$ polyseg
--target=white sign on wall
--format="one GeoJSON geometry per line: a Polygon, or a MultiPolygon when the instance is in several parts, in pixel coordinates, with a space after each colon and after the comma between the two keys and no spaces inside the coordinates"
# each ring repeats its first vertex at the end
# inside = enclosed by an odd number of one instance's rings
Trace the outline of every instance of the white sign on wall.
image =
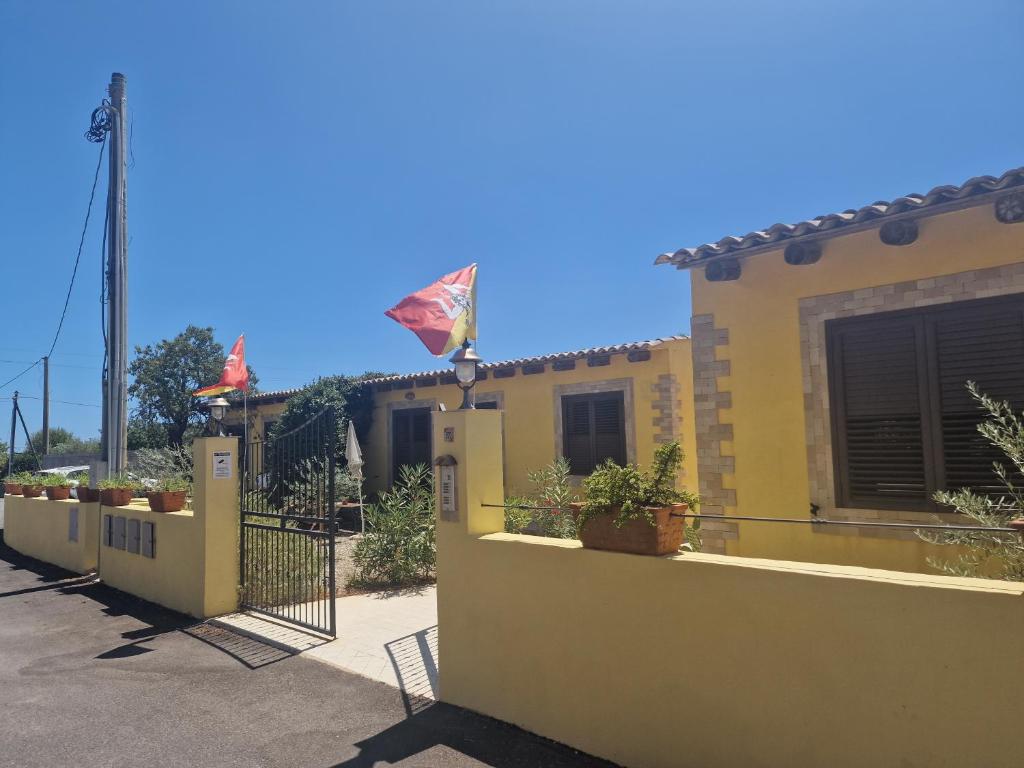
{"type": "Polygon", "coordinates": [[[232,451],[215,451],[212,456],[213,468],[213,479],[231,479],[232,475],[232,451]]]}

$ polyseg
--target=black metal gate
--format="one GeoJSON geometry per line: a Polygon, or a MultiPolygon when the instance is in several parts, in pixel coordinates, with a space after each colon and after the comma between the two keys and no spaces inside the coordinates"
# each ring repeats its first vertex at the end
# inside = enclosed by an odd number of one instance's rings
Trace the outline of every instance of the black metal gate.
{"type": "Polygon", "coordinates": [[[297,428],[268,440],[250,442],[246,447],[241,492],[241,603],[243,608],[336,637],[335,597],[335,512],[336,421],[333,410],[327,409],[297,428]]]}

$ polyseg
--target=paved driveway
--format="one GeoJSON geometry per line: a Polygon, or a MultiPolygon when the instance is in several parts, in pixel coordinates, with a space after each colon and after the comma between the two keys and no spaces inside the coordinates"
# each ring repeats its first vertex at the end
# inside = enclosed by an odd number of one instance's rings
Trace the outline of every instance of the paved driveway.
{"type": "Polygon", "coordinates": [[[411,707],[408,696],[389,686],[285,652],[207,624],[198,624],[80,577],[23,558],[0,543],[0,749],[0,766],[175,766],[316,766],[342,768],[370,768],[374,766],[603,766],[607,764],[500,723],[447,705],[421,700],[411,707]]]}

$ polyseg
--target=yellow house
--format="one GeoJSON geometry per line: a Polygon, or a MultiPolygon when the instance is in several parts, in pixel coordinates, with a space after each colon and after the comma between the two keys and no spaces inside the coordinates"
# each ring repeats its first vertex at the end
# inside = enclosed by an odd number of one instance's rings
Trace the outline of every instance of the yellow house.
{"type": "MultiPolygon", "coordinates": [[[[919,523],[957,517],[938,508],[931,496],[937,489],[992,485],[992,453],[974,430],[980,414],[963,387],[972,379],[986,392],[1024,408],[1024,168],[997,177],[984,177],[850,210],[661,255],[656,262],[690,271],[693,304],[692,339],[698,469],[704,511],[734,515],[878,522],[919,523]]],[[[705,527],[705,548],[739,555],[926,571],[932,548],[919,541],[912,530],[740,522],[705,527]]]]}
{"type": "MultiPolygon", "coordinates": [[[[474,390],[476,407],[502,411],[506,493],[529,493],[528,473],[565,455],[576,476],[583,476],[605,458],[648,465],[658,444],[679,439],[686,455],[679,483],[695,489],[697,483],[690,342],[686,336],[673,337],[481,364],[474,390]]],[[[433,444],[430,413],[441,409],[458,410],[463,396],[451,368],[368,380],[375,396],[371,426],[363,449],[367,492],[386,490],[395,479],[398,466],[430,461],[444,450],[433,444]]],[[[296,389],[262,394],[249,398],[251,437],[261,438],[284,411],[288,398],[301,390],[296,389]]],[[[226,422],[233,433],[241,431],[242,410],[234,406],[226,422]]]]}

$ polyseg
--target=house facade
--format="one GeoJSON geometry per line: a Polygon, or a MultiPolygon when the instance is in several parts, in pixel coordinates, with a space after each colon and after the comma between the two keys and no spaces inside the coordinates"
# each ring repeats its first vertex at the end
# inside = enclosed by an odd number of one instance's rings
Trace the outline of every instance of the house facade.
{"type": "MultiPolygon", "coordinates": [[[[935,490],[968,486],[990,490],[994,453],[975,432],[980,413],[966,392],[967,381],[1021,409],[1024,399],[1024,168],[997,177],[983,177],[886,202],[665,254],[656,261],[690,271],[693,303],[692,343],[699,487],[705,511],[733,515],[877,522],[922,523],[957,519],[932,501],[935,490]]],[[[705,548],[737,555],[926,571],[929,555],[949,556],[918,540],[913,530],[781,524],[738,521],[705,527],[705,548]]]]}
{"type": "MultiPolygon", "coordinates": [[[[473,391],[477,408],[493,408],[502,412],[506,494],[530,493],[528,474],[563,456],[569,460],[574,476],[581,478],[606,458],[648,466],[659,444],[679,439],[686,457],[678,482],[694,489],[697,484],[690,340],[681,336],[482,364],[473,391]]],[[[443,450],[432,444],[431,413],[440,409],[456,410],[463,401],[451,368],[370,380],[374,403],[371,426],[363,446],[365,487],[370,494],[390,488],[402,464],[430,463],[443,450]]],[[[283,412],[288,399],[300,389],[260,394],[249,398],[250,439],[263,439],[283,412]]],[[[236,405],[225,422],[232,431],[242,430],[242,411],[236,405]]]]}

